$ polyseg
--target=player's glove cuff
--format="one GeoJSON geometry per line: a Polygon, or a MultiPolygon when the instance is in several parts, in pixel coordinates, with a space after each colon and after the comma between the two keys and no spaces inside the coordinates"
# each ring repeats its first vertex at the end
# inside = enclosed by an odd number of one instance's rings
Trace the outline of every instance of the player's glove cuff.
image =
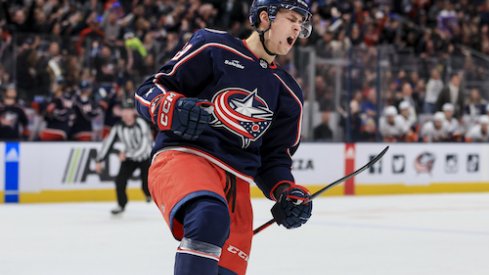
{"type": "Polygon", "coordinates": [[[157,126],[159,130],[164,131],[171,130],[172,128],[173,116],[176,104],[179,99],[184,97],[183,95],[178,93],[172,92],[168,92],[157,96],[151,101],[150,106],[150,115],[152,119],[153,124],[157,126]]]}
{"type": "Polygon", "coordinates": [[[187,140],[196,140],[208,125],[211,119],[211,114],[213,111],[213,105],[210,101],[194,98],[187,98],[180,94],[173,92],[168,92],[154,98],[150,104],[150,115],[154,124],[162,131],[166,131],[170,130],[175,134],[187,140]]]}

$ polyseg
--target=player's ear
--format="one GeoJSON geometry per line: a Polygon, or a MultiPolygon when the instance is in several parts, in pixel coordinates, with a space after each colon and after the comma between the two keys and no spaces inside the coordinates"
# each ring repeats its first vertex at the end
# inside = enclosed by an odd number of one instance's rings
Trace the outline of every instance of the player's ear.
{"type": "Polygon", "coordinates": [[[267,25],[264,27],[268,27],[270,19],[269,21],[269,18],[268,13],[264,10],[260,12],[259,17],[260,21],[259,21],[261,26],[262,23],[264,23],[267,25]]]}

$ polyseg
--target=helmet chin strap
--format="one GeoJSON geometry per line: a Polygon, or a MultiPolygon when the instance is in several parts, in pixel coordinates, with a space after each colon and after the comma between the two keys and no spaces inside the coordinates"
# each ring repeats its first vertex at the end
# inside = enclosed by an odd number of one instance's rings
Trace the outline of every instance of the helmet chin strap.
{"type": "Polygon", "coordinates": [[[263,31],[257,30],[258,33],[260,38],[260,41],[266,53],[271,56],[276,56],[277,54],[272,52],[266,47],[265,42],[265,36],[264,38],[265,33],[271,29],[271,26],[272,22],[270,22],[269,27],[267,29],[263,31]]]}

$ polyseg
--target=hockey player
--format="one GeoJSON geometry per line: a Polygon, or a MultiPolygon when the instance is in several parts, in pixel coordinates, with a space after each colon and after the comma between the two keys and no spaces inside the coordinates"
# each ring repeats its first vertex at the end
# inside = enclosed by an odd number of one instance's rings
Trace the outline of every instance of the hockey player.
{"type": "Polygon", "coordinates": [[[399,105],[399,113],[401,117],[404,121],[409,129],[415,129],[416,127],[417,117],[416,112],[413,106],[407,101],[402,101],[399,105]]]}
{"type": "Polygon", "coordinates": [[[292,77],[274,63],[275,56],[289,53],[298,38],[308,37],[311,31],[309,6],[302,0],[255,0],[250,9],[250,21],[255,31],[245,40],[239,40],[225,33],[206,29],[197,31],[186,45],[152,77],[146,80],[137,90],[137,108],[141,116],[152,122],[160,130],[155,141],[154,154],[149,177],[150,192],[176,239],[181,241],[176,254],[174,274],[245,274],[252,241],[252,210],[250,200],[250,183],[255,182],[267,197],[276,201],[272,213],[277,223],[287,228],[296,228],[307,222],[313,209],[309,191],[295,182],[291,172],[292,156],[299,146],[302,111],[302,91],[292,77]]]}
{"type": "Polygon", "coordinates": [[[379,130],[385,142],[391,142],[402,141],[407,133],[409,129],[407,124],[398,113],[396,108],[393,106],[387,106],[384,111],[384,116],[381,117],[379,123],[379,130]]]}
{"type": "Polygon", "coordinates": [[[407,101],[402,101],[399,105],[399,117],[404,121],[407,132],[406,132],[404,140],[407,142],[414,142],[418,141],[418,137],[417,132],[418,132],[417,125],[417,119],[416,112],[413,106],[407,101]]]}
{"type": "Polygon", "coordinates": [[[448,127],[449,137],[449,141],[460,141],[463,137],[464,130],[462,126],[459,122],[459,120],[454,117],[454,105],[451,103],[446,103],[442,106],[442,110],[445,116],[445,120],[447,121],[449,128],[448,127]]]}
{"type": "Polygon", "coordinates": [[[443,112],[436,112],[433,117],[432,121],[427,121],[423,126],[421,130],[421,135],[422,141],[427,142],[443,142],[449,140],[449,124],[446,120],[443,112]]]}
{"type": "Polygon", "coordinates": [[[473,126],[467,133],[465,137],[467,142],[488,142],[489,140],[489,116],[487,115],[481,115],[479,118],[479,124],[473,126]]]}

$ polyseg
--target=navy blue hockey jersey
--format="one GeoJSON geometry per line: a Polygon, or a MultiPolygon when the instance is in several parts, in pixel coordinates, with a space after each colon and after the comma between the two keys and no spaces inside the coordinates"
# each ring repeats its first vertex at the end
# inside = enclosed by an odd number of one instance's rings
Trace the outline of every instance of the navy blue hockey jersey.
{"type": "Polygon", "coordinates": [[[175,91],[186,96],[209,100],[214,103],[213,120],[196,141],[188,141],[168,131],[158,133],[153,153],[157,153],[163,150],[178,150],[200,155],[224,169],[250,182],[255,181],[266,196],[270,197],[270,192],[279,182],[294,181],[291,171],[292,162],[291,157],[299,145],[303,102],[302,90],[289,74],[276,66],[256,57],[248,48],[245,41],[237,39],[226,33],[205,29],[196,32],[179,53],[158,71],[165,74],[160,78],[162,85],[153,85],[153,76],[146,80],[138,89],[136,93],[137,109],[141,116],[150,121],[148,106],[153,98],[168,91],[175,91]]]}

